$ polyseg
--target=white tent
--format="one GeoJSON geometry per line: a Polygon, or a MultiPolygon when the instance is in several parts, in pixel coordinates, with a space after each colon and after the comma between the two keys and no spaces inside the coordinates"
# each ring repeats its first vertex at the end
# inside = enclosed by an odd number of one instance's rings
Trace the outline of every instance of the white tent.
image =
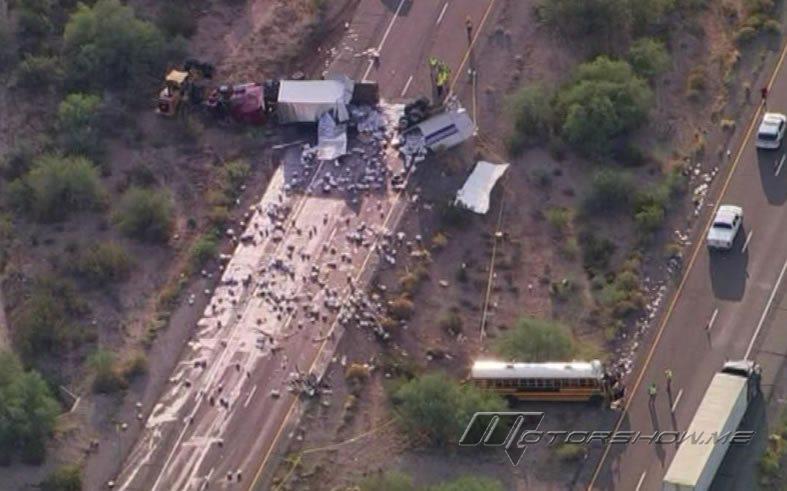
{"type": "Polygon", "coordinates": [[[352,81],[344,80],[311,80],[307,81],[280,81],[279,92],[277,100],[277,112],[280,123],[318,122],[321,115],[327,112],[331,112],[339,122],[345,122],[349,118],[347,106],[352,97],[352,81]]]}
{"type": "Polygon", "coordinates": [[[455,204],[466,208],[480,214],[484,214],[488,212],[490,201],[490,195],[498,179],[504,174],[510,164],[495,164],[484,161],[479,161],[473,171],[457,194],[455,204]]]}

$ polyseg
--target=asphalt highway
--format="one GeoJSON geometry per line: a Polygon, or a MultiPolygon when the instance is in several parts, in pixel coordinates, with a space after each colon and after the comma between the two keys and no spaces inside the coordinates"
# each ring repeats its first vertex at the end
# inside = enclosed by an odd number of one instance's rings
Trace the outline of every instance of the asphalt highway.
{"type": "MultiPolygon", "coordinates": [[[[343,301],[355,288],[362,289],[377,261],[375,249],[380,233],[395,229],[407,201],[389,187],[351,201],[342,193],[323,195],[319,183],[331,173],[335,176],[350,172],[355,176],[369,163],[358,157],[341,169],[329,163],[317,167],[311,193],[285,193],[284,188],[300,167],[299,147],[292,147],[283,155],[282,164],[247,223],[243,235],[254,238],[239,244],[215,292],[204,292],[213,298],[155,407],[147,417],[139,439],[130,452],[117,479],[115,489],[130,490],[268,489],[270,478],[304,408],[303,400],[287,390],[294,373],[320,372],[331,360],[343,328],[336,320],[336,310],[325,307],[327,301],[343,301]],[[351,244],[346,237],[361,230],[367,239],[363,244],[351,244]]],[[[429,94],[427,57],[434,54],[458,69],[468,49],[464,20],[469,15],[478,26],[493,1],[456,0],[440,1],[389,1],[365,0],[360,4],[337,57],[328,71],[379,81],[383,97],[391,101],[417,93],[429,94]],[[360,54],[370,46],[380,51],[379,65],[360,54]]],[[[394,172],[402,170],[397,157],[383,155],[394,172]]]]}
{"type": "MultiPolygon", "coordinates": [[[[756,129],[764,109],[759,108],[752,121],[738,121],[743,135],[738,152],[732,149],[730,172],[723,176],[713,202],[706,204],[705,217],[709,218],[718,204],[735,204],[744,208],[743,227],[732,250],[726,253],[711,252],[703,245],[704,232],[697,238],[684,268],[685,273],[652,338],[652,344],[644,346],[630,388],[628,404],[618,423],[617,429],[650,433],[655,430],[686,430],[713,376],[727,360],[754,359],[764,366],[763,386],[766,398],[787,352],[787,325],[784,320],[787,261],[787,168],[784,151],[758,151],[755,146],[756,129]],[[646,388],[652,383],[657,383],[658,391],[654,405],[650,403],[646,388]],[[664,371],[672,369],[673,377],[668,391],[664,371]]],[[[676,451],[675,445],[652,445],[643,443],[630,446],[612,446],[589,458],[596,466],[588,486],[594,489],[639,490],[661,490],[661,481],[676,451]]],[[[783,68],[783,52],[772,79],[767,111],[787,113],[787,74],[783,68]]],[[[713,486],[718,489],[753,489],[754,483],[727,469],[713,486]]]]}

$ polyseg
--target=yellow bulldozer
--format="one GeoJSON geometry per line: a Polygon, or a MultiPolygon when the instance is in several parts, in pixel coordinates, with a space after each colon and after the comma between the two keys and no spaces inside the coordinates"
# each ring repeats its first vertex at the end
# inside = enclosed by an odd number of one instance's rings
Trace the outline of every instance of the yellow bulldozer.
{"type": "Polygon", "coordinates": [[[177,115],[182,104],[200,104],[205,98],[206,89],[202,83],[203,79],[211,79],[214,71],[213,65],[195,60],[187,60],[184,64],[182,69],[172,69],[165,78],[165,83],[157,99],[156,112],[164,116],[171,117],[177,115]]]}

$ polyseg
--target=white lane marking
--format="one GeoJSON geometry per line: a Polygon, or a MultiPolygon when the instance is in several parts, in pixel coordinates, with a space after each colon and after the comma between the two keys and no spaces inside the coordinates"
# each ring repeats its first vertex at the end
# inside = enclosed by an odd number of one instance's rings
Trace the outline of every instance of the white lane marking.
{"type": "Polygon", "coordinates": [[[683,391],[683,389],[680,389],[673,403],[671,408],[671,412],[674,413],[682,395],[683,391]]]}
{"type": "Polygon", "coordinates": [[[711,317],[707,325],[706,326],[706,330],[711,330],[716,320],[718,313],[718,308],[715,308],[713,312],[711,317]]]}
{"type": "Polygon", "coordinates": [[[781,270],[776,283],[773,288],[764,310],[759,321],[756,329],[751,339],[745,354],[744,356],[744,360],[749,360],[754,344],[764,323],[766,317],[770,309],[772,303],[779,288],[787,268],[787,259],[781,269],[781,270]]]}
{"type": "Polygon", "coordinates": [[[404,96],[409,88],[414,76],[410,75],[402,91],[401,92],[400,97],[404,97],[404,96]]]}
{"type": "MultiPolygon", "coordinates": [[[[398,17],[405,0],[400,0],[394,15],[389,24],[379,44],[376,49],[377,53],[379,54],[394,24],[398,17]]],[[[370,60],[366,71],[363,76],[362,80],[368,79],[369,74],[374,64],[374,60],[370,60]]]]}
{"type": "Polygon", "coordinates": [[[644,482],[647,473],[648,472],[644,471],[643,472],[641,475],[637,485],[635,489],[635,491],[640,491],[641,488],[644,482]]]}
{"type": "Polygon", "coordinates": [[[753,230],[754,229],[750,230],[744,243],[741,252],[744,253],[745,253],[747,249],[751,239],[753,235],[753,230]]]}
{"type": "Polygon", "coordinates": [[[255,385],[249,393],[243,405],[244,408],[247,407],[255,393],[257,389],[257,385],[255,385]]]}
{"type": "Polygon", "coordinates": [[[780,160],[775,172],[775,176],[777,176],[779,175],[781,171],[786,157],[787,159],[787,154],[783,154],[780,160]]]}
{"type": "Polygon", "coordinates": [[[447,1],[444,5],[438,18],[435,25],[439,25],[441,22],[447,9],[449,1],[448,3],[447,1]]]}

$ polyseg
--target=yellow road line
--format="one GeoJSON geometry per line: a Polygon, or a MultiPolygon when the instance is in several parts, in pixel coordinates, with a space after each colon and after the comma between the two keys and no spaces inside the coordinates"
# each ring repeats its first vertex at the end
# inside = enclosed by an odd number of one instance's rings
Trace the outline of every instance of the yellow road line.
{"type": "MultiPolygon", "coordinates": [[[[273,441],[261,463],[248,489],[250,491],[254,489],[262,474],[264,468],[278,442],[285,427],[298,401],[298,397],[295,397],[275,435],[273,441]]],[[[491,0],[479,25],[470,46],[468,47],[449,90],[449,94],[457,82],[459,74],[463,68],[469,57],[472,49],[481,31],[496,0],[491,0]]],[[[323,352],[324,348],[329,340],[330,336],[326,336],[310,366],[309,372],[311,371],[323,352]]],[[[388,220],[398,204],[398,200],[404,189],[399,192],[396,199],[393,203],[383,223],[383,227],[387,226],[388,220]]],[[[360,267],[356,281],[362,275],[372,252],[371,250],[360,267]]],[[[333,332],[333,327],[329,330],[329,334],[333,332]]],[[[335,327],[336,321],[333,322],[335,327]]]]}
{"type": "MultiPolygon", "coordinates": [[[[630,392],[631,396],[627,400],[613,431],[618,432],[637,392],[665,329],[683,289],[703,243],[701,239],[706,235],[717,210],[723,198],[726,193],[747,143],[763,109],[763,105],[761,103],[752,117],[745,135],[742,140],[733,163],[728,172],[724,183],[719,194],[719,198],[703,229],[702,233],[694,246],[693,252],[687,267],[679,285],[674,294],[656,335],[637,377],[634,385],[630,392]]],[[[607,444],[600,460],[595,469],[587,490],[592,490],[610,450],[611,445],[607,444]]],[[[780,57],[767,85],[769,92],[780,70],[787,53],[787,43],[782,49],[780,57]]]]}

